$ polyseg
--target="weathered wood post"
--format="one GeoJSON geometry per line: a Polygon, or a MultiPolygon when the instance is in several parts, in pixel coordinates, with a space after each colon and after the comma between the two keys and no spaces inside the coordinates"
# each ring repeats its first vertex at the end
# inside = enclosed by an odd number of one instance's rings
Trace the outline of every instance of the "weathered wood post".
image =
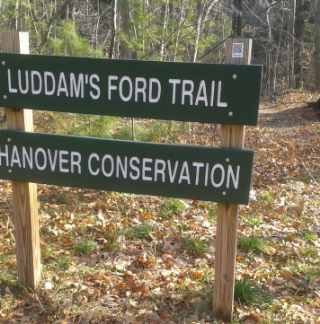
{"type": "MultiPolygon", "coordinates": [[[[12,188],[16,248],[18,280],[21,285],[34,288],[38,285],[41,275],[40,250],[39,233],[39,227],[37,203],[37,184],[31,183],[12,181],[12,188]]],[[[1,32],[2,53],[29,54],[29,36],[27,32],[1,32]]],[[[32,110],[24,109],[12,109],[6,108],[6,112],[7,128],[13,130],[21,130],[31,132],[33,131],[33,121],[32,110]]],[[[10,69],[6,62],[1,61],[2,69],[10,69]]],[[[10,96],[10,93],[1,93],[4,99],[10,96]]],[[[10,137],[6,141],[11,142],[10,137]]],[[[13,172],[10,168],[8,172],[13,172]]]]}
{"type": "MultiPolygon", "coordinates": [[[[237,241],[238,213],[238,205],[234,204],[229,204],[219,203],[217,214],[217,229],[215,257],[215,275],[214,286],[213,309],[213,315],[217,317],[222,318],[227,321],[231,321],[232,317],[234,296],[235,268],[237,241]]],[[[226,45],[226,63],[233,64],[250,64],[252,39],[228,39],[226,45]],[[240,53],[235,54],[233,43],[243,45],[235,45],[240,53]]],[[[245,126],[239,125],[222,125],[221,140],[221,147],[236,148],[240,149],[244,147],[245,130],[245,126]]]]}

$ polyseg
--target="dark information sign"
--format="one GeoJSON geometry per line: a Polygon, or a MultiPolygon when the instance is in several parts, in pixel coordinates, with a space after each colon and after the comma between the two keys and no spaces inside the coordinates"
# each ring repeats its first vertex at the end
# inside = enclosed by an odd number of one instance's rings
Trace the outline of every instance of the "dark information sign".
{"type": "Polygon", "coordinates": [[[260,91],[261,71],[261,66],[166,62],[65,57],[34,55],[8,54],[1,53],[0,58],[0,106],[11,108],[23,108],[102,115],[129,117],[163,119],[212,123],[247,125],[256,125],[257,121],[260,91]]]}
{"type": "Polygon", "coordinates": [[[253,156],[253,150],[244,150],[178,145],[145,143],[89,138],[0,130],[0,179],[24,182],[42,183],[63,186],[97,189],[142,194],[202,200],[238,204],[248,204],[253,156]]]}

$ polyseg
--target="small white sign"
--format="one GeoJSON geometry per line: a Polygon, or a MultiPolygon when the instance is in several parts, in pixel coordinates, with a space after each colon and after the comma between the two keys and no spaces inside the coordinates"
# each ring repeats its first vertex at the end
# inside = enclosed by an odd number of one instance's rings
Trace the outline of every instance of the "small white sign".
{"type": "Polygon", "coordinates": [[[242,58],[243,56],[244,43],[233,43],[232,52],[232,58],[242,58]]]}

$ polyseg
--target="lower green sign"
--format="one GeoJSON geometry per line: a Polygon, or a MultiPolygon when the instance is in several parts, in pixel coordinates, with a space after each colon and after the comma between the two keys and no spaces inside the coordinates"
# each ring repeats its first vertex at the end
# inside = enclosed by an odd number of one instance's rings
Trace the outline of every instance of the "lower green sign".
{"type": "Polygon", "coordinates": [[[179,145],[146,143],[66,136],[35,133],[29,133],[17,131],[0,130],[0,178],[14,181],[40,183],[64,186],[97,189],[133,193],[202,200],[238,204],[248,204],[253,156],[253,150],[245,150],[179,145]]]}

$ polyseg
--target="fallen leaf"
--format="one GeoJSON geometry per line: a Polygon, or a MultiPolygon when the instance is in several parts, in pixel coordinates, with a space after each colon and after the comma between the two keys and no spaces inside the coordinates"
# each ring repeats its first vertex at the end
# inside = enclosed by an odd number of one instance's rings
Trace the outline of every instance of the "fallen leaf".
{"type": "Polygon", "coordinates": [[[91,254],[86,254],[81,256],[81,261],[86,263],[89,264],[95,264],[101,261],[101,256],[99,254],[95,254],[89,255],[91,254]]]}
{"type": "Polygon", "coordinates": [[[252,324],[261,323],[261,320],[259,316],[253,314],[249,314],[251,315],[246,316],[244,320],[243,319],[243,324],[252,324]]]}
{"type": "Polygon", "coordinates": [[[162,249],[164,252],[173,252],[173,247],[169,242],[165,241],[162,249]]]}
{"type": "Polygon", "coordinates": [[[200,272],[194,271],[194,276],[198,279],[202,277],[202,273],[200,272]]]}
{"type": "Polygon", "coordinates": [[[286,281],[290,281],[293,280],[293,276],[289,271],[285,270],[283,273],[283,277],[286,281]]]}
{"type": "Polygon", "coordinates": [[[36,322],[38,324],[49,324],[53,322],[53,318],[51,316],[47,315],[48,316],[38,318],[36,322]]]}

